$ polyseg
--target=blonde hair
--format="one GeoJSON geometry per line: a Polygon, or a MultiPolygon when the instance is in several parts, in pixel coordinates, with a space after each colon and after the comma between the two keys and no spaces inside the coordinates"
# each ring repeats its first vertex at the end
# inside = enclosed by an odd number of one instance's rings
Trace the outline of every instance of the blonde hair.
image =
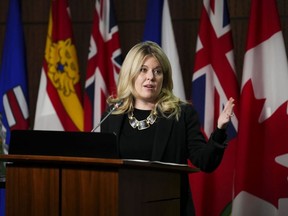
{"type": "Polygon", "coordinates": [[[156,58],[159,62],[161,66],[163,74],[163,82],[161,91],[157,99],[153,112],[160,112],[164,116],[168,118],[175,116],[178,119],[180,115],[180,99],[174,95],[172,91],[173,89],[172,71],[170,63],[166,55],[158,44],[150,41],[147,41],[136,44],[128,53],[125,58],[120,71],[118,83],[117,88],[117,97],[110,96],[107,101],[110,106],[122,100],[123,104],[113,114],[122,114],[128,112],[133,111],[134,107],[134,98],[135,92],[134,83],[147,56],[152,56],[156,58]]]}

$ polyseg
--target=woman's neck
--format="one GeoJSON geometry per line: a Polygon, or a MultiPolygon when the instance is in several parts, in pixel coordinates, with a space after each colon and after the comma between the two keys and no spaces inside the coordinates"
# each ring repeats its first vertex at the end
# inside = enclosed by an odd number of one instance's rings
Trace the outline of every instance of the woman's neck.
{"type": "Polygon", "coordinates": [[[135,101],[134,107],[141,110],[153,110],[155,106],[155,103],[146,102],[140,101],[135,101]]]}

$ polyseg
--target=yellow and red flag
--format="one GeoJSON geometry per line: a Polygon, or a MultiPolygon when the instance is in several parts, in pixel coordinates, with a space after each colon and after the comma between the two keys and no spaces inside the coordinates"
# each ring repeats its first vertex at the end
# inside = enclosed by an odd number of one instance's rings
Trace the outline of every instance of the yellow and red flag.
{"type": "Polygon", "coordinates": [[[70,12],[67,0],[52,0],[50,10],[48,32],[46,43],[45,55],[42,69],[38,96],[36,110],[34,129],[39,130],[54,130],[77,131],[83,131],[83,109],[81,101],[81,94],[80,77],[76,49],[73,39],[72,27],[71,23],[70,12]]]}

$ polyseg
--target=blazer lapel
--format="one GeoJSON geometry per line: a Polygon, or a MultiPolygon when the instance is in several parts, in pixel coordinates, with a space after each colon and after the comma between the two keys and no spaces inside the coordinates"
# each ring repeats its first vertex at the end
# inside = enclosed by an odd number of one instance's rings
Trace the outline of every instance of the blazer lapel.
{"type": "Polygon", "coordinates": [[[159,122],[157,122],[156,133],[154,141],[153,151],[152,152],[152,156],[151,160],[154,161],[161,161],[162,158],[166,147],[168,142],[169,142],[169,138],[172,130],[173,120],[162,117],[163,118],[158,118],[159,122]]]}

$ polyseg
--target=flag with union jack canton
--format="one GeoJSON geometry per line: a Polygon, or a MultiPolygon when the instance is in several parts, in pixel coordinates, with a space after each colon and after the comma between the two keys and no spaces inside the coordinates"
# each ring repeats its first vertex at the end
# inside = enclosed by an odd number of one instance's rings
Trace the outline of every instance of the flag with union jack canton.
{"type": "Polygon", "coordinates": [[[116,94],[116,86],[122,62],[122,59],[120,46],[118,28],[115,17],[113,1],[96,0],[93,25],[90,41],[90,49],[88,57],[88,63],[86,76],[84,100],[84,123],[85,131],[90,131],[100,122],[102,113],[106,110],[106,100],[108,95],[116,94]]]}
{"type": "MultiPolygon", "coordinates": [[[[239,88],[234,65],[233,45],[230,24],[230,19],[226,0],[217,1],[213,0],[204,0],[200,21],[197,43],[194,69],[192,85],[192,102],[198,112],[202,126],[203,131],[207,138],[208,138],[217,125],[217,119],[227,100],[231,97],[235,98],[237,106],[239,95],[239,88]]],[[[235,106],[235,115],[232,119],[227,131],[228,132],[229,144],[225,152],[223,160],[218,169],[211,174],[200,173],[191,175],[190,179],[196,211],[196,215],[207,215],[211,216],[216,215],[229,215],[232,197],[232,187],[234,167],[235,149],[234,141],[237,134],[238,120],[237,122],[238,110],[235,106]]]]}

